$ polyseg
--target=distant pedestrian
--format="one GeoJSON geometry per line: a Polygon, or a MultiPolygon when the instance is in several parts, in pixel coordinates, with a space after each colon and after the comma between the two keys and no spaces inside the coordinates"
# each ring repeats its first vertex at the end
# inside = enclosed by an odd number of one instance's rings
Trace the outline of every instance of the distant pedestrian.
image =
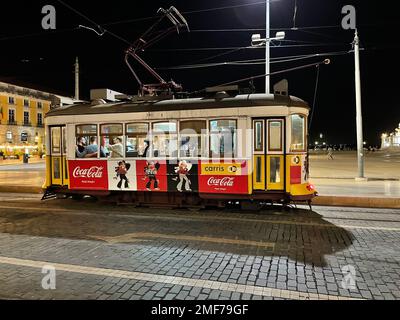
{"type": "Polygon", "coordinates": [[[328,149],[328,160],[334,160],[333,154],[333,150],[330,146],[328,149]]]}

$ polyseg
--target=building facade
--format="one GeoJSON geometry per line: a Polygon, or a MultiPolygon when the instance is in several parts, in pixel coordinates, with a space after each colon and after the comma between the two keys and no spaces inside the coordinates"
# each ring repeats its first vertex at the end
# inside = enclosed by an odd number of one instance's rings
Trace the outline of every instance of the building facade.
{"type": "Polygon", "coordinates": [[[52,108],[63,104],[64,97],[45,92],[0,82],[0,154],[6,157],[11,157],[20,156],[28,150],[30,154],[36,155],[40,155],[44,152],[45,136],[44,121],[46,113],[52,108]]]}
{"type": "Polygon", "coordinates": [[[400,151],[400,123],[399,126],[393,133],[387,134],[386,133],[382,135],[382,149],[393,148],[398,148],[400,151]]]}

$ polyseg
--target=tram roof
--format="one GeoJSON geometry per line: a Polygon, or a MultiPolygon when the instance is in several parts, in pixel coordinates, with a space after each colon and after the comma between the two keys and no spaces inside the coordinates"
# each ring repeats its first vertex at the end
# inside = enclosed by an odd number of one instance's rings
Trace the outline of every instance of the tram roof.
{"type": "Polygon", "coordinates": [[[286,96],[267,94],[252,94],[248,95],[240,95],[233,97],[220,99],[204,98],[180,99],[146,102],[117,102],[95,105],[90,103],[65,106],[54,109],[49,112],[45,117],[76,115],[108,114],[115,113],[135,113],[146,112],[169,111],[195,110],[204,109],[211,109],[232,108],[280,106],[285,107],[300,107],[309,109],[309,105],[304,101],[299,98],[291,96],[286,96]]]}

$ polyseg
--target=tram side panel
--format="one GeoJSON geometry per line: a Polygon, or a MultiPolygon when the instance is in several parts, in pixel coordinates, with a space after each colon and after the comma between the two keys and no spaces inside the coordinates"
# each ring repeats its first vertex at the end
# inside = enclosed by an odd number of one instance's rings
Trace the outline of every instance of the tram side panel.
{"type": "Polygon", "coordinates": [[[249,173],[247,160],[238,160],[226,162],[219,162],[188,160],[164,160],[151,159],[147,160],[70,160],[68,165],[70,178],[69,189],[83,191],[137,191],[160,192],[196,192],[202,194],[249,194],[249,173]]]}

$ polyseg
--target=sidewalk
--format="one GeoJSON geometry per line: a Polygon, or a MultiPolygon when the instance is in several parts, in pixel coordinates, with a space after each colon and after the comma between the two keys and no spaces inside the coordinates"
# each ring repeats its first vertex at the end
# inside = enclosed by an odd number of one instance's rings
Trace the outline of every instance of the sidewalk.
{"type": "MultiPolygon", "coordinates": [[[[7,160],[0,159],[0,166],[18,165],[23,164],[23,159],[19,159],[7,160]]],[[[29,159],[29,163],[45,163],[45,161],[46,160],[35,157],[36,158],[31,158],[29,159]]]]}
{"type": "Polygon", "coordinates": [[[334,155],[334,160],[328,160],[325,153],[318,152],[310,154],[310,168],[311,182],[315,185],[319,195],[313,202],[316,205],[348,206],[378,208],[400,208],[400,152],[388,153],[381,152],[367,153],[365,159],[365,175],[369,181],[361,182],[357,182],[355,178],[358,172],[357,163],[357,156],[355,152],[336,152],[334,155]]]}

